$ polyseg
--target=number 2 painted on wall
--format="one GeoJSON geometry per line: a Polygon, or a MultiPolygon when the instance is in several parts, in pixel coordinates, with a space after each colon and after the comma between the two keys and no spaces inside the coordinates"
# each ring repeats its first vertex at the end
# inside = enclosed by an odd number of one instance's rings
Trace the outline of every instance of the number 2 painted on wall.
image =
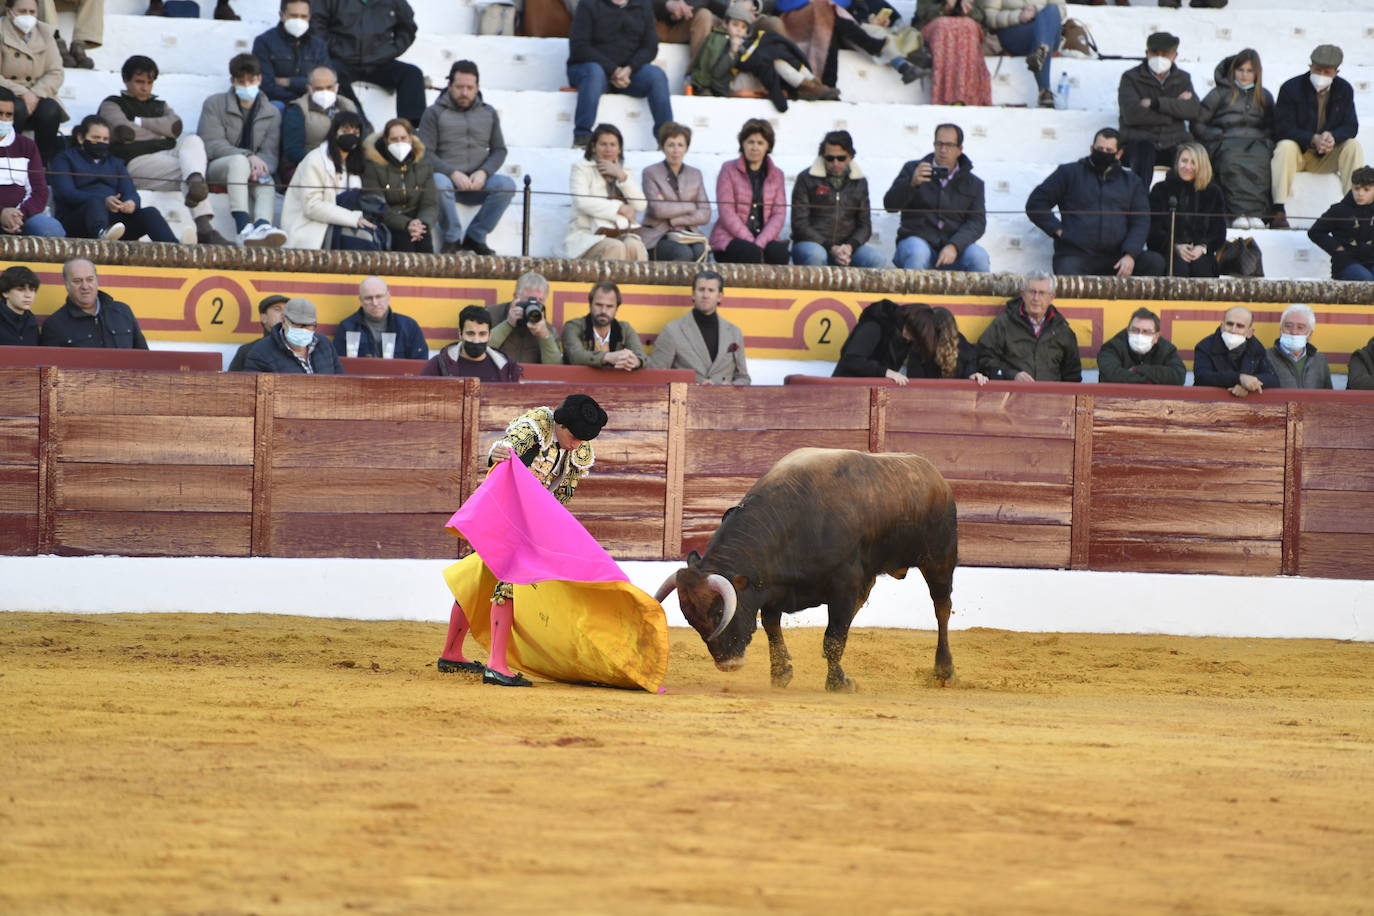
{"type": "Polygon", "coordinates": [[[832,320],[828,317],[821,317],[819,322],[822,327],[821,333],[817,343],[821,345],[829,344],[831,342],[828,336],[832,327],[832,320]]]}
{"type": "Polygon", "coordinates": [[[217,296],[212,299],[212,305],[215,306],[215,311],[210,323],[215,325],[219,325],[224,323],[220,316],[224,307],[224,302],[222,297],[217,296]]]}

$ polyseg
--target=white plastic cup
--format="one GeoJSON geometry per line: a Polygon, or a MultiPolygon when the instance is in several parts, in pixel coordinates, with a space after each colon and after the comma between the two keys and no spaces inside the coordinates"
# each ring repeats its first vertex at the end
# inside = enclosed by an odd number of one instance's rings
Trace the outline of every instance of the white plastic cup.
{"type": "Polygon", "coordinates": [[[346,355],[351,358],[357,357],[360,349],[361,331],[346,331],[346,355]]]}
{"type": "Polygon", "coordinates": [[[382,335],[382,352],[383,358],[388,359],[394,358],[396,338],[396,334],[384,332],[382,335]]]}

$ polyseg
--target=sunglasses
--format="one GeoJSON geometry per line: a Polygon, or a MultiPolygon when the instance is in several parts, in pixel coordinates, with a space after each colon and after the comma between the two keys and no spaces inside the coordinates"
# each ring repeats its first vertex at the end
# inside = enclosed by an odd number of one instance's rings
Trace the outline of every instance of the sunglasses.
{"type": "Polygon", "coordinates": [[[826,162],[843,162],[848,161],[849,157],[846,155],[826,155],[823,157],[826,162]]]}

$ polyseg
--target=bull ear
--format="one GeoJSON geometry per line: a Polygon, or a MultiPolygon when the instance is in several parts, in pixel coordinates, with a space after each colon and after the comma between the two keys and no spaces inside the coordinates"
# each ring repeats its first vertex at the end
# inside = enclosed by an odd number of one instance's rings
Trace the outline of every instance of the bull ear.
{"type": "Polygon", "coordinates": [[[686,559],[687,564],[691,566],[696,566],[700,564],[701,560],[701,557],[697,550],[692,550],[686,559]]]}
{"type": "Polygon", "coordinates": [[[746,590],[749,586],[750,581],[748,577],[743,575],[735,575],[731,581],[737,594],[741,593],[746,590]]]}

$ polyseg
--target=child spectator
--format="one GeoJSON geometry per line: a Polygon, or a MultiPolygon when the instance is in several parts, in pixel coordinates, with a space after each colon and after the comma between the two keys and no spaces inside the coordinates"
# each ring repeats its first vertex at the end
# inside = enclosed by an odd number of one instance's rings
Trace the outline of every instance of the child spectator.
{"type": "Polygon", "coordinates": [[[1352,172],[1352,189],[1337,203],[1331,206],[1309,230],[1309,238],[1330,255],[1333,279],[1343,280],[1374,281],[1374,167],[1364,166],[1352,172]]]}

